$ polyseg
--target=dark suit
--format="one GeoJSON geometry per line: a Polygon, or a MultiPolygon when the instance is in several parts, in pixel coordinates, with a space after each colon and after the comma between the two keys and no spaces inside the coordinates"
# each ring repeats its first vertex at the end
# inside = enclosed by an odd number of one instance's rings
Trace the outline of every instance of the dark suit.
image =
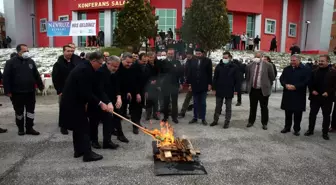
{"type": "Polygon", "coordinates": [[[170,60],[166,59],[161,62],[159,73],[159,84],[161,88],[161,92],[163,96],[164,111],[164,119],[168,119],[169,115],[168,113],[169,111],[170,98],[172,102],[172,118],[175,119],[177,118],[178,108],[178,97],[179,87],[183,82],[183,69],[181,64],[180,61],[176,60],[168,61],[170,60]]]}
{"type": "Polygon", "coordinates": [[[69,75],[64,86],[60,106],[60,126],[69,130],[73,130],[73,140],[74,148],[75,152],[80,153],[88,154],[91,152],[90,137],[90,128],[85,107],[89,103],[98,106],[100,100],[94,95],[93,90],[95,72],[90,62],[84,62],[76,67],[69,75]]]}
{"type": "Polygon", "coordinates": [[[285,110],[285,129],[290,130],[292,126],[293,118],[294,114],[294,126],[293,128],[295,132],[299,132],[301,129],[300,125],[302,120],[302,115],[306,108],[306,97],[307,87],[310,77],[310,71],[302,64],[297,68],[293,69],[292,66],[285,67],[282,74],[280,78],[280,84],[284,87],[281,105],[281,109],[285,110]],[[290,84],[295,86],[297,90],[289,90],[286,88],[286,84],[290,84]]]}
{"type": "Polygon", "coordinates": [[[197,58],[191,60],[190,65],[188,71],[187,79],[187,83],[191,85],[193,95],[194,105],[194,119],[200,119],[205,120],[206,106],[206,98],[209,84],[210,85],[212,85],[212,62],[209,58],[203,57],[199,59],[197,58]]]}

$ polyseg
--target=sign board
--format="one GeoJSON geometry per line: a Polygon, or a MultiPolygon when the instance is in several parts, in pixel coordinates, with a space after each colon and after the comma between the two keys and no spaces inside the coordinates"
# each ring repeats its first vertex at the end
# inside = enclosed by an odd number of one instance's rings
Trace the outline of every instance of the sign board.
{"type": "Polygon", "coordinates": [[[100,9],[119,9],[123,7],[124,7],[125,3],[127,3],[127,1],[125,0],[73,0],[73,2],[69,3],[70,9],[73,10],[81,10],[100,9]]]}
{"type": "Polygon", "coordinates": [[[49,37],[62,36],[96,36],[96,20],[80,20],[76,21],[49,21],[47,24],[47,34],[49,37]]]}

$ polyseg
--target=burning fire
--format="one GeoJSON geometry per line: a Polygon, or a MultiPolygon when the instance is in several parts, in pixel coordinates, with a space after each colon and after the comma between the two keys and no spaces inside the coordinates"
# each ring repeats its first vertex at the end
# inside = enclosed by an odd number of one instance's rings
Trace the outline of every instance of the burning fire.
{"type": "Polygon", "coordinates": [[[143,131],[147,134],[151,136],[156,140],[158,141],[158,145],[162,147],[163,146],[167,146],[174,145],[175,143],[174,130],[172,126],[167,123],[169,122],[160,122],[160,130],[157,129],[151,130],[144,129],[143,131]]]}

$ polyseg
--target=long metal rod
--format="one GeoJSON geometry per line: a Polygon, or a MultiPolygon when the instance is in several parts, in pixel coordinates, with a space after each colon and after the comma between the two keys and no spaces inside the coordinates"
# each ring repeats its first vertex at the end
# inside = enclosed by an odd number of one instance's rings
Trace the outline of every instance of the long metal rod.
{"type": "Polygon", "coordinates": [[[119,114],[113,111],[112,113],[117,116],[128,122],[137,127],[143,130],[147,130],[143,127],[142,127],[139,125],[126,118],[119,114]]]}

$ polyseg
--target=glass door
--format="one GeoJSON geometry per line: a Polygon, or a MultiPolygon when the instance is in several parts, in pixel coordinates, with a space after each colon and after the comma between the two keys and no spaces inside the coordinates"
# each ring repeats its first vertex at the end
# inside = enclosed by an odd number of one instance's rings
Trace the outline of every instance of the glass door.
{"type": "MultiPolygon", "coordinates": [[[[86,38],[88,37],[84,36],[78,36],[78,43],[79,41],[78,46],[81,47],[86,47],[86,38]]],[[[78,12],[78,20],[86,20],[87,18],[87,14],[84,12],[78,12]]]]}

